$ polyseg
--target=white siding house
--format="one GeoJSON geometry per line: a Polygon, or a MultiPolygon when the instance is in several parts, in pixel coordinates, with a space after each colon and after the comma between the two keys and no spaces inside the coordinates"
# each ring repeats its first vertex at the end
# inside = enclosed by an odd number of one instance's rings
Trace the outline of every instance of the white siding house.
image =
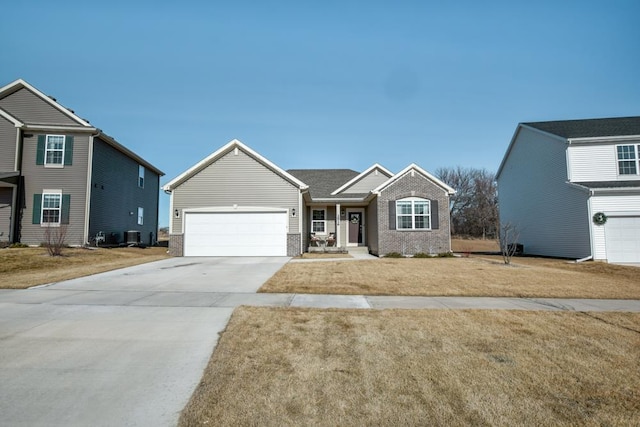
{"type": "Polygon", "coordinates": [[[514,225],[519,232],[518,242],[523,244],[526,254],[571,258],[588,258],[612,262],[640,263],[640,117],[524,123],[518,125],[497,174],[501,223],[514,225]]]}

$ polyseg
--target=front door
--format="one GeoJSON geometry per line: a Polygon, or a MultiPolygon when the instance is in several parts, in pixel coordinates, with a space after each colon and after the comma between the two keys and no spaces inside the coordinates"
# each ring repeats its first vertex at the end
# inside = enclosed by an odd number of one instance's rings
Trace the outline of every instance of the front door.
{"type": "Polygon", "coordinates": [[[364,226],[363,219],[364,217],[363,212],[348,212],[348,245],[355,246],[362,245],[364,242],[364,226]]]}

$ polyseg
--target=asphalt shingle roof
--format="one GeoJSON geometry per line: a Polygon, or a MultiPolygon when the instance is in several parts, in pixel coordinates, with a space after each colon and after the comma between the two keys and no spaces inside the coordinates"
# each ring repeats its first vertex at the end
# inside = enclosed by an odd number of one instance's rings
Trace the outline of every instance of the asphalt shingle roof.
{"type": "MultiPolygon", "coordinates": [[[[331,196],[332,192],[339,188],[344,184],[361,173],[350,169],[291,169],[286,171],[309,186],[309,192],[313,200],[314,199],[339,198],[343,198],[346,196],[331,196]]],[[[354,198],[358,197],[363,198],[367,195],[359,195],[349,194],[347,198],[354,198]]]]}
{"type": "Polygon", "coordinates": [[[566,138],[581,138],[596,137],[619,136],[640,135],[640,116],[630,117],[606,118],[557,121],[537,122],[522,123],[522,124],[553,134],[566,138]]]}

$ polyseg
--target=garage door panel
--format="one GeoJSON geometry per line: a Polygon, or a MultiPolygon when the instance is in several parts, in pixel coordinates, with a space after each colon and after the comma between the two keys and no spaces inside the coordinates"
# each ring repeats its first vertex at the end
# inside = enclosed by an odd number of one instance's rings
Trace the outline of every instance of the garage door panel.
{"type": "Polygon", "coordinates": [[[640,263],[640,217],[610,217],[605,225],[605,232],[607,259],[609,262],[632,263],[640,263]]]}
{"type": "Polygon", "coordinates": [[[235,212],[231,213],[185,213],[185,256],[286,256],[287,212],[262,212],[240,213],[235,212]]]}

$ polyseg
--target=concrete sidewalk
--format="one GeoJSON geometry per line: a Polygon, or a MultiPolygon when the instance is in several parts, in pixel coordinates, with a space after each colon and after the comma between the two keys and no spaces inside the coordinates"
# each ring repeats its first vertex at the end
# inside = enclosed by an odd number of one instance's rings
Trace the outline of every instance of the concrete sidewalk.
{"type": "Polygon", "coordinates": [[[607,311],[640,312],[640,300],[590,299],[544,298],[456,297],[384,296],[296,294],[236,292],[219,292],[139,290],[134,291],[88,290],[54,287],[45,287],[26,290],[0,290],[0,303],[26,304],[75,305],[123,306],[144,307],[205,307],[232,308],[243,305],[283,307],[348,308],[371,309],[486,309],[572,311],[607,311]]]}

